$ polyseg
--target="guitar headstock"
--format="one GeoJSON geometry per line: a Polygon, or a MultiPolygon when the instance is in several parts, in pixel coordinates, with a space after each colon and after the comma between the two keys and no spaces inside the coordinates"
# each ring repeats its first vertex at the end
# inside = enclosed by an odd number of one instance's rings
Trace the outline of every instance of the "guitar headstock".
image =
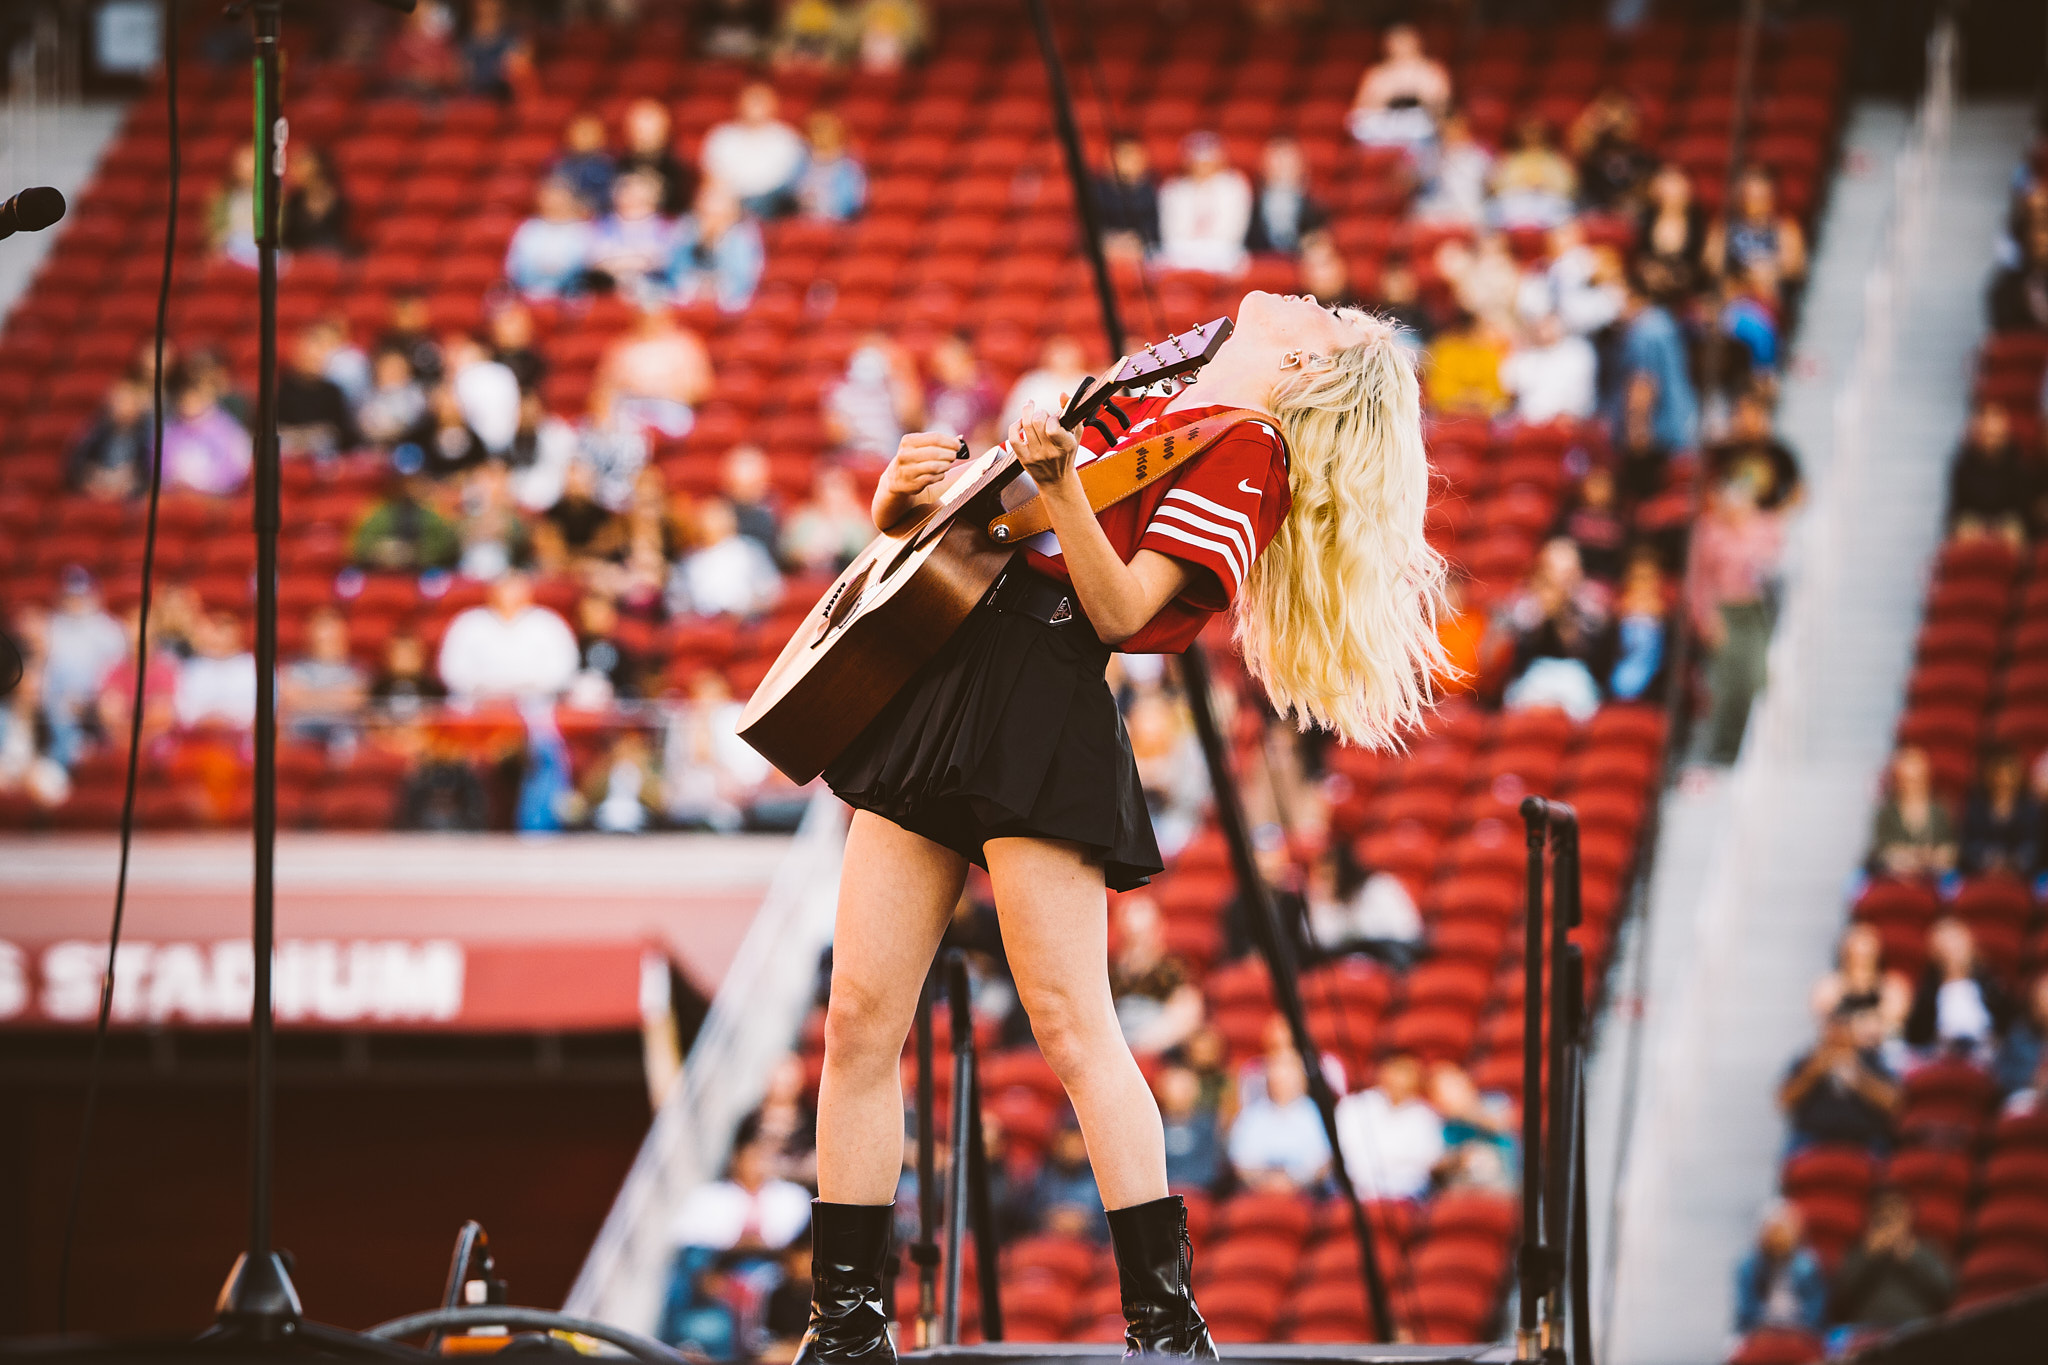
{"type": "Polygon", "coordinates": [[[1224,316],[1148,346],[1123,358],[1104,380],[1084,384],[1074,396],[1061,416],[1061,424],[1070,430],[1087,421],[1111,396],[1125,389],[1141,388],[1200,369],[1213,359],[1233,330],[1233,320],[1224,316]]]}

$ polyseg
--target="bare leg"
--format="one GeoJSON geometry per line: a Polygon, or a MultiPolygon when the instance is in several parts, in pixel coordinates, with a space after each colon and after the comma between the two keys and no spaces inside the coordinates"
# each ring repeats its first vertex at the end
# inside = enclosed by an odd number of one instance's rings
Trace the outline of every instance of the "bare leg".
{"type": "Polygon", "coordinates": [[[884,1204],[893,1201],[902,1163],[904,1114],[899,1065],[903,1044],[914,1017],[920,988],[960,893],[967,864],[958,854],[867,811],[856,811],[849,830],[838,902],[818,1116],[818,1188],[823,1201],[848,1204],[884,1204]]]}
{"type": "Polygon", "coordinates": [[[986,844],[1007,956],[1040,1049],[1066,1089],[1079,1120],[1105,1208],[1117,1209],[1160,1198],[1168,1194],[1162,1126],[1155,1100],[1122,1035],[1115,1013],[1107,972],[1107,908],[1102,869],[1072,843],[1034,838],[1005,838],[986,844]]]}

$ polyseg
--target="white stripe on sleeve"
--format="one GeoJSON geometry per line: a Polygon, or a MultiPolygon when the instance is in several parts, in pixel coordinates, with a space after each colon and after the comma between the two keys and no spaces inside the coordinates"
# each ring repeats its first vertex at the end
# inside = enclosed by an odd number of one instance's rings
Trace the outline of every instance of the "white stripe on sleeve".
{"type": "Polygon", "coordinates": [[[1147,534],[1164,536],[1210,552],[1222,561],[1223,566],[1229,571],[1231,579],[1230,588],[1233,596],[1243,575],[1232,547],[1227,543],[1196,535],[1177,526],[1155,520],[1148,529],[1147,534]]]}

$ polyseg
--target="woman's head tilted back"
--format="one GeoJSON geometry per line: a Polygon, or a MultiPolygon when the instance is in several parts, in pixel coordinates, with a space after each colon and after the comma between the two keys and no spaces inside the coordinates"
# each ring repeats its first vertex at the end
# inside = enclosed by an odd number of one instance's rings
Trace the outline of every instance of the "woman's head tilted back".
{"type": "Polygon", "coordinates": [[[1293,510],[1246,578],[1235,630],[1248,665],[1280,709],[1363,747],[1387,747],[1420,721],[1431,700],[1431,680],[1446,668],[1436,626],[1447,566],[1423,535],[1429,474],[1421,433],[1419,386],[1412,358],[1389,325],[1365,312],[1324,308],[1312,298],[1254,293],[1245,298],[1230,345],[1244,348],[1243,363],[1270,363],[1275,380],[1267,406],[1280,420],[1289,450],[1293,510]]]}

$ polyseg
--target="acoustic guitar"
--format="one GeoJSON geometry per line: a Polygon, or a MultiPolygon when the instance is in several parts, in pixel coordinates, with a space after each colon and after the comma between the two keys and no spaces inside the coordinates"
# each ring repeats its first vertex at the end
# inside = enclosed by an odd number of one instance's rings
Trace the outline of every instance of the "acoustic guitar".
{"type": "MultiPolygon", "coordinates": [[[[800,625],[746,705],[737,734],[798,784],[811,781],[848,746],[962,625],[1016,554],[1023,522],[1015,514],[1036,495],[1015,456],[999,444],[952,475],[940,498],[876,537],[849,564],[800,625]]],[[[1085,424],[1118,393],[1191,374],[1214,357],[1233,327],[1224,317],[1127,356],[1100,382],[1084,381],[1058,419],[1069,432],[1085,424]]],[[[1162,476],[1179,462],[1138,457],[1135,475],[1102,500],[1090,495],[1096,509],[1162,476]]],[[[1186,458],[1200,449],[1167,441],[1166,454],[1186,458]]]]}

